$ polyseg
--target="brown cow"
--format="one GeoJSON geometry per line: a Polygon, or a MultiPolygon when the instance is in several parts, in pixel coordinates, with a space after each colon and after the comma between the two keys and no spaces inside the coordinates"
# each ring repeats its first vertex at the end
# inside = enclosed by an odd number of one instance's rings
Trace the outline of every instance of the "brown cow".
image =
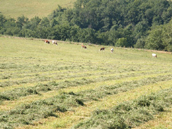
{"type": "Polygon", "coordinates": [[[45,43],[49,44],[51,43],[47,40],[44,40],[45,43]]]}
{"type": "Polygon", "coordinates": [[[82,44],[81,46],[83,46],[81,47],[87,49],[87,47],[86,46],[82,44]]]}
{"type": "Polygon", "coordinates": [[[100,51],[105,50],[105,47],[101,47],[103,48],[100,48],[100,51]]]}

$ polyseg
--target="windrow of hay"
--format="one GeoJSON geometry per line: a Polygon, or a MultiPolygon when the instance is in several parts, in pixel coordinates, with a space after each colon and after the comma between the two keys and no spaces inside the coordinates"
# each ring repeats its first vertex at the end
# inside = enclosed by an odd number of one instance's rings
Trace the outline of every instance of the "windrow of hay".
{"type": "Polygon", "coordinates": [[[137,87],[144,85],[153,83],[158,81],[165,81],[169,79],[170,80],[172,79],[171,75],[165,75],[167,76],[162,76],[154,77],[147,79],[147,78],[136,81],[129,82],[125,83],[125,82],[110,86],[105,86],[99,87],[93,90],[90,90],[82,91],[78,93],[71,92],[67,93],[64,92],[57,96],[43,100],[39,100],[31,103],[29,104],[24,104],[21,106],[15,108],[10,111],[1,111],[0,115],[0,119],[5,122],[0,124],[3,129],[5,126],[9,127],[13,127],[18,126],[22,124],[24,125],[31,124],[36,120],[37,120],[51,116],[55,116],[55,114],[54,113],[58,111],[63,112],[70,110],[73,107],[81,105],[84,106],[85,101],[97,101],[102,98],[107,96],[108,95],[118,94],[120,92],[125,92],[134,88],[137,87]],[[12,122],[12,121],[16,121],[18,123],[17,124],[12,122]]]}
{"type": "Polygon", "coordinates": [[[91,118],[88,119],[80,123],[73,127],[73,129],[82,129],[101,128],[106,129],[113,128],[117,129],[132,128],[137,126],[148,121],[153,119],[155,114],[159,114],[157,113],[162,112],[168,107],[172,107],[172,90],[171,88],[169,89],[163,90],[157,93],[152,93],[154,94],[142,96],[135,100],[122,103],[110,109],[104,110],[95,110],[92,114],[91,118]]]}

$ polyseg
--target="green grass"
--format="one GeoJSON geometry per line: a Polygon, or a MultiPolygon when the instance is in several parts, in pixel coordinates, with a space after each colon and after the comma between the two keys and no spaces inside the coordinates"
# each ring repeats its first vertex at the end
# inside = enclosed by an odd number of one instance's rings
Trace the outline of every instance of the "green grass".
{"type": "Polygon", "coordinates": [[[23,0],[4,0],[6,1],[1,0],[0,3],[1,6],[0,11],[2,14],[8,17],[16,18],[23,15],[29,18],[32,18],[36,16],[43,18],[41,17],[46,17],[54,10],[58,8],[58,4],[59,5],[62,7],[71,8],[76,0],[47,0],[29,0],[31,1],[23,0]]]}
{"type": "MultiPolygon", "coordinates": [[[[27,128],[28,129],[40,129],[38,128],[44,129],[65,128],[70,128],[72,124],[73,125],[78,123],[78,121],[80,121],[84,119],[88,119],[90,117],[90,113],[98,109],[106,109],[114,107],[114,106],[129,100],[136,99],[140,96],[143,95],[148,95],[155,92],[160,91],[163,89],[167,89],[171,87],[172,81],[168,81],[164,82],[164,81],[151,85],[147,85],[140,87],[134,89],[126,92],[122,92],[117,94],[105,97],[100,101],[96,101],[88,103],[84,103],[87,105],[85,106],[72,109],[75,111],[70,111],[63,113],[58,113],[56,114],[60,117],[57,118],[43,119],[36,123],[32,126],[24,126],[23,129],[27,128]],[[42,123],[44,124],[39,124],[42,123]]],[[[22,128],[21,126],[20,129],[22,128]]],[[[145,127],[144,125],[143,127],[145,127]]],[[[169,113],[170,115],[170,112],[169,113]]],[[[165,126],[165,123],[164,124],[165,126]]]]}
{"type": "Polygon", "coordinates": [[[172,116],[172,108],[168,109],[166,109],[166,111],[161,113],[158,115],[157,115],[155,119],[150,121],[146,123],[141,125],[141,126],[136,127],[135,129],[142,129],[146,128],[153,129],[170,129],[172,126],[172,122],[171,124],[172,119],[171,114],[172,116]]]}
{"type": "Polygon", "coordinates": [[[4,128],[7,127],[11,128],[15,127],[26,128],[24,127],[31,128],[37,127],[46,128],[48,125],[48,128],[69,128],[73,126],[73,121],[76,125],[83,119],[88,118],[95,109],[109,109],[116,105],[115,103],[122,103],[129,99],[123,99],[127,96],[131,99],[136,99],[143,94],[147,94],[142,87],[146,87],[152,91],[148,93],[160,91],[171,87],[170,83],[172,79],[172,68],[171,70],[172,61],[171,54],[156,52],[158,54],[158,58],[151,58],[151,51],[139,50],[136,49],[114,48],[114,53],[109,52],[112,46],[104,46],[106,47],[105,51],[99,51],[100,45],[89,45],[85,44],[88,48],[87,50],[82,48],[81,44],[58,41],[58,46],[50,44],[46,44],[40,39],[28,39],[13,37],[4,37],[0,37],[1,42],[0,53],[0,119],[4,122],[0,122],[0,127],[4,128]],[[71,116],[67,116],[73,113],[73,111],[84,114],[77,118],[77,113],[71,116]],[[137,96],[129,96],[130,92],[137,92],[137,96]],[[154,86],[157,90],[151,90],[154,86]],[[44,124],[45,126],[40,125],[39,122],[44,124]],[[115,99],[113,96],[119,96],[115,99]],[[42,115],[36,115],[37,113],[42,115]],[[59,123],[56,122],[57,119],[59,123]]]}
{"type": "Polygon", "coordinates": [[[110,109],[106,110],[95,110],[92,114],[91,118],[81,123],[77,124],[74,128],[82,129],[97,128],[101,128],[106,129],[113,128],[118,129],[131,128],[135,127],[150,120],[152,120],[154,115],[164,111],[166,106],[167,107],[172,106],[172,101],[171,103],[172,98],[171,94],[172,92],[172,88],[164,90],[163,90],[160,92],[149,95],[142,96],[137,99],[136,100],[122,103],[110,109]]]}

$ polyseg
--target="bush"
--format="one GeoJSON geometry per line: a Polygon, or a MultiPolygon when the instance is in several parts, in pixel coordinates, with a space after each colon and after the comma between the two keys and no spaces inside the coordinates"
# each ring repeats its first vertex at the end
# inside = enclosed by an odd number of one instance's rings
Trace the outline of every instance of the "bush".
{"type": "Polygon", "coordinates": [[[144,48],[145,44],[145,41],[142,37],[140,40],[139,38],[134,46],[134,48],[144,48]]]}

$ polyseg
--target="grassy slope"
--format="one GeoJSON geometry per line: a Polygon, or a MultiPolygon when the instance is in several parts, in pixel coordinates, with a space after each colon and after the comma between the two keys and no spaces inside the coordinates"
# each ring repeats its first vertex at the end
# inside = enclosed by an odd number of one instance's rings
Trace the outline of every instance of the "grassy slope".
{"type": "Polygon", "coordinates": [[[31,1],[23,0],[0,0],[0,6],[1,4],[0,12],[4,15],[8,17],[11,17],[16,18],[23,15],[29,18],[34,18],[32,17],[38,16],[42,18],[48,16],[54,10],[58,7],[58,5],[62,6],[63,7],[72,7],[74,2],[77,0],[47,0],[29,0],[31,1]]]}
{"type": "MultiPolygon", "coordinates": [[[[151,52],[141,50],[129,49],[115,48],[114,53],[110,53],[110,47],[107,46],[105,51],[100,52],[99,50],[100,46],[90,45],[87,50],[81,48],[81,45],[76,43],[72,44],[65,42],[58,42],[58,46],[45,44],[42,40],[29,40],[16,38],[8,38],[0,37],[1,42],[0,53],[0,85],[4,87],[0,87],[0,93],[5,92],[9,92],[9,93],[17,88],[24,88],[33,87],[39,84],[45,84],[49,85],[49,82],[57,82],[66,87],[59,90],[54,89],[48,92],[39,92],[43,95],[29,95],[17,98],[18,99],[3,102],[0,106],[1,111],[9,110],[18,107],[20,104],[33,102],[37,100],[50,98],[63,92],[71,92],[78,93],[82,91],[87,91],[91,89],[97,90],[101,87],[114,85],[117,84],[122,84],[123,82],[138,81],[141,79],[147,78],[148,81],[150,77],[157,77],[160,75],[165,76],[172,73],[171,66],[172,59],[170,54],[158,53],[158,58],[151,58],[151,52]],[[75,80],[79,82],[72,86],[75,80]],[[81,81],[86,79],[86,83],[81,81]],[[90,84],[89,80],[93,80],[90,84]]],[[[88,106],[71,108],[72,110],[76,110],[76,112],[57,113],[60,117],[57,119],[53,117],[42,119],[39,121],[44,125],[38,124],[35,128],[68,128],[72,126],[74,122],[77,123],[81,120],[88,117],[92,111],[96,109],[109,108],[117,104],[127,100],[134,99],[141,95],[167,88],[171,87],[171,80],[166,81],[161,81],[151,84],[144,84],[137,88],[122,91],[118,94],[107,96],[103,96],[103,98],[98,101],[90,101],[85,104],[88,106]]],[[[32,126],[27,126],[29,127],[33,128],[32,126]]]]}

